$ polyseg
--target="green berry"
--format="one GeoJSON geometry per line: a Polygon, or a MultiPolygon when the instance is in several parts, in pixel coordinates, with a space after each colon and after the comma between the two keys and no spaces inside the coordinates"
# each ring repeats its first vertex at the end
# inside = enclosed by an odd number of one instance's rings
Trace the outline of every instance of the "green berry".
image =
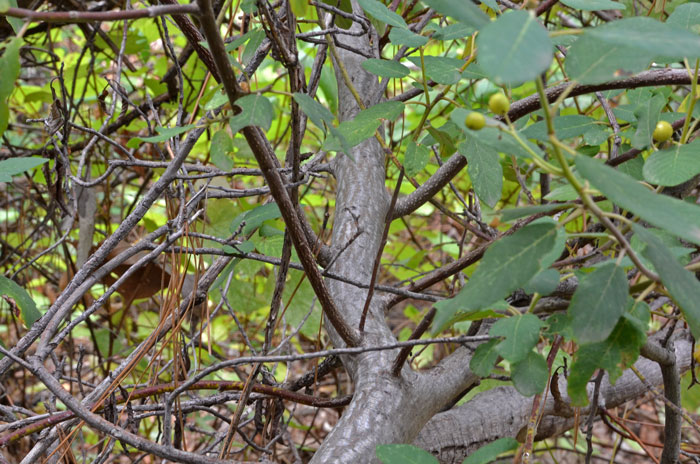
{"type": "Polygon", "coordinates": [[[490,96],[488,104],[489,108],[493,113],[501,116],[506,114],[510,107],[510,103],[508,99],[504,94],[499,92],[490,96]]]}
{"type": "Polygon", "coordinates": [[[653,139],[657,142],[661,143],[666,141],[670,139],[673,133],[673,129],[670,123],[666,121],[659,121],[656,126],[653,132],[653,139]]]}
{"type": "Polygon", "coordinates": [[[475,112],[470,112],[465,119],[465,123],[466,127],[472,130],[479,130],[484,127],[486,122],[484,117],[481,113],[475,112]]]}

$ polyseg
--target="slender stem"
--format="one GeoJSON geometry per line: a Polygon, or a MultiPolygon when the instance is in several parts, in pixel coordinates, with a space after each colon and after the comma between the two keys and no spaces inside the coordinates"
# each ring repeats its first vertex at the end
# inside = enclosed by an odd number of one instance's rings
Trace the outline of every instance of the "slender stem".
{"type": "Polygon", "coordinates": [[[637,268],[652,281],[659,281],[659,277],[643,264],[622,233],[606,216],[604,212],[598,207],[579,180],[574,175],[560,148],[554,129],[552,115],[541,78],[538,77],[535,81],[538,93],[543,105],[543,111],[548,131],[554,154],[561,167],[563,175],[577,192],[583,203],[611,232],[617,240],[624,248],[637,268]]]}

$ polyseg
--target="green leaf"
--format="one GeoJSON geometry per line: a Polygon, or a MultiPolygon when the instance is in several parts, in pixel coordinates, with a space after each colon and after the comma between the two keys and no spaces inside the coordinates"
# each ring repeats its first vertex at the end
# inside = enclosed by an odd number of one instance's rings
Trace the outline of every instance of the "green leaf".
{"type": "Polygon", "coordinates": [[[460,311],[468,312],[487,308],[503,298],[516,289],[526,284],[541,268],[542,260],[556,245],[557,231],[554,222],[549,222],[529,225],[498,241],[489,247],[472,277],[454,298],[443,300],[435,304],[438,311],[433,324],[433,333],[437,333],[460,311]]]}
{"type": "Polygon", "coordinates": [[[420,47],[428,43],[428,38],[414,33],[408,29],[400,28],[392,28],[389,34],[389,40],[394,45],[401,45],[413,48],[420,47]]]}
{"type": "MultiPolygon", "coordinates": [[[[410,69],[395,61],[371,58],[362,62],[361,66],[367,71],[378,76],[388,78],[401,78],[410,74],[410,69]]],[[[392,29],[393,32],[396,29],[392,29]]]]}
{"type": "Polygon", "coordinates": [[[405,154],[404,165],[407,177],[412,177],[419,173],[427,164],[430,156],[430,152],[429,148],[419,144],[417,144],[412,140],[410,140],[405,154]]]}
{"type": "Polygon", "coordinates": [[[19,75],[20,64],[19,61],[19,50],[23,40],[19,38],[14,38],[5,48],[4,52],[0,58],[0,136],[2,136],[8,126],[9,120],[9,112],[8,99],[14,88],[16,79],[19,75]]]}
{"type": "Polygon", "coordinates": [[[325,132],[326,129],[324,123],[330,126],[335,118],[331,112],[324,106],[304,93],[294,93],[294,99],[301,110],[314,124],[325,132]]]}
{"type": "Polygon", "coordinates": [[[687,30],[697,34],[700,33],[700,4],[696,3],[686,3],[675,8],[673,12],[666,21],[666,24],[675,27],[687,30]]]}
{"type": "Polygon", "coordinates": [[[440,130],[432,126],[428,126],[426,129],[435,142],[428,143],[424,137],[423,143],[430,145],[436,142],[439,144],[440,148],[439,152],[442,158],[448,157],[455,153],[457,150],[453,142],[453,138],[457,132],[456,132],[454,127],[442,126],[440,130]],[[448,130],[441,130],[446,129],[448,130]]]}
{"type": "Polygon", "coordinates": [[[15,85],[15,81],[19,75],[20,66],[19,57],[19,50],[23,40],[19,38],[13,38],[5,48],[4,52],[0,58],[0,88],[0,99],[4,102],[10,95],[14,89],[15,85]]]}
{"type": "Polygon", "coordinates": [[[233,150],[233,146],[231,138],[225,130],[219,130],[213,134],[210,146],[210,156],[213,163],[220,169],[226,171],[232,170],[234,165],[232,160],[227,154],[233,150]]]}
{"type": "Polygon", "coordinates": [[[525,358],[511,366],[511,376],[515,389],[522,395],[526,397],[541,393],[545,389],[549,375],[547,363],[541,354],[530,351],[525,358]]]}
{"type": "Polygon", "coordinates": [[[32,169],[49,161],[48,159],[36,157],[27,157],[25,158],[11,158],[1,161],[0,162],[0,182],[11,182],[13,176],[32,169]]]}
{"type": "Polygon", "coordinates": [[[674,60],[679,60],[685,57],[690,58],[700,57],[700,37],[683,29],[677,28],[648,17],[639,16],[613,21],[592,29],[587,29],[586,34],[590,35],[609,45],[617,45],[628,46],[644,52],[649,59],[654,59],[658,57],[663,57],[674,60]]]}
{"type": "Polygon", "coordinates": [[[140,140],[151,143],[157,143],[166,141],[173,137],[177,136],[195,127],[194,123],[183,126],[178,126],[170,128],[162,127],[156,127],[156,131],[161,135],[140,138],[136,138],[140,140]]]}
{"type": "Polygon", "coordinates": [[[654,152],[644,163],[643,172],[644,178],[649,182],[653,184],[665,186],[672,186],[677,185],[690,179],[700,172],[700,158],[697,153],[700,149],[700,139],[695,139],[691,143],[683,145],[674,145],[673,147],[663,150],[654,152]]]}
{"type": "Polygon", "coordinates": [[[655,95],[640,104],[635,110],[634,113],[637,119],[637,129],[631,140],[634,148],[642,149],[650,145],[652,141],[652,135],[659,118],[659,115],[666,103],[666,99],[661,95],[655,95]]]}
{"type": "Polygon", "coordinates": [[[501,198],[503,182],[503,173],[499,155],[493,148],[479,142],[476,137],[467,137],[467,140],[459,145],[459,152],[465,156],[468,162],[467,169],[473,184],[475,191],[479,198],[492,208],[496,205],[501,198]]]}
{"type": "Polygon", "coordinates": [[[299,93],[295,93],[293,97],[299,107],[315,125],[325,131],[326,130],[324,124],[331,126],[334,119],[335,119],[332,113],[324,106],[306,94],[299,93]]]}
{"type": "Polygon", "coordinates": [[[607,370],[613,383],[622,374],[623,370],[633,364],[638,357],[640,348],[646,341],[645,324],[640,324],[640,319],[649,320],[649,309],[645,302],[635,302],[632,298],[628,298],[628,310],[618,322],[610,335],[605,341],[581,346],[576,354],[576,358],[570,370],[567,389],[574,405],[583,406],[588,403],[586,385],[596,369],[601,368],[607,370]]]}
{"type": "Polygon", "coordinates": [[[475,374],[481,377],[487,377],[491,372],[500,355],[498,353],[494,347],[502,341],[498,339],[493,339],[481,344],[477,347],[471,360],[470,361],[470,370],[475,374]]]}
{"type": "Polygon", "coordinates": [[[695,275],[681,266],[671,252],[658,237],[636,224],[632,224],[635,234],[647,245],[642,254],[652,262],[662,282],[668,290],[671,296],[680,308],[694,337],[700,337],[700,284],[695,275]]]}
{"type": "Polygon", "coordinates": [[[376,455],[383,464],[438,464],[438,460],[428,452],[415,446],[407,444],[389,444],[385,445],[377,445],[376,450],[376,455]]]}
{"type": "Polygon", "coordinates": [[[624,311],[628,295],[628,289],[627,280],[623,269],[617,266],[612,261],[601,266],[582,278],[577,289],[572,298],[568,311],[572,323],[575,340],[580,344],[600,342],[606,339],[612,331],[624,311]]]}
{"type": "Polygon", "coordinates": [[[435,31],[432,36],[433,39],[444,41],[464,38],[474,33],[474,27],[461,23],[456,23],[441,28],[436,26],[432,29],[435,31]]]}
{"type": "Polygon", "coordinates": [[[273,106],[267,98],[261,95],[252,94],[242,97],[236,101],[236,105],[240,107],[242,112],[230,118],[229,122],[231,129],[234,134],[247,126],[257,126],[266,131],[270,128],[271,122],[275,115],[273,106]]]}
{"type": "Polygon", "coordinates": [[[263,221],[279,218],[281,215],[279,208],[276,203],[270,203],[258,206],[240,215],[234,219],[230,226],[230,230],[232,233],[237,230],[242,221],[247,222],[243,228],[242,232],[245,236],[262,225],[263,221]]]}
{"type": "Polygon", "coordinates": [[[506,338],[500,343],[495,348],[499,355],[510,362],[517,362],[526,358],[538,341],[540,330],[544,323],[536,316],[532,314],[525,314],[518,316],[513,316],[499,320],[492,326],[489,333],[493,336],[502,336],[506,338]]]}
{"type": "Polygon", "coordinates": [[[524,290],[528,293],[537,293],[544,296],[548,295],[554,291],[559,283],[560,276],[558,271],[555,269],[545,269],[533,277],[532,280],[525,285],[524,290]]]}
{"type": "Polygon", "coordinates": [[[487,6],[495,12],[500,12],[500,10],[496,1],[497,0],[481,0],[480,3],[487,6]]]}
{"type": "Polygon", "coordinates": [[[610,80],[623,78],[640,71],[646,68],[651,60],[647,53],[640,51],[635,47],[619,44],[611,44],[593,36],[585,34],[577,39],[569,49],[565,62],[566,71],[571,79],[583,84],[595,84],[610,80]]]}
{"type": "MultiPolygon", "coordinates": [[[[437,56],[424,56],[423,60],[425,67],[425,73],[426,77],[440,84],[451,85],[456,83],[461,79],[460,68],[465,62],[456,58],[437,56]]],[[[408,57],[408,60],[421,69],[421,58],[417,56],[408,57]]]]}
{"type": "Polygon", "coordinates": [[[261,28],[252,32],[250,39],[241,57],[242,64],[246,66],[250,63],[256,52],[266,37],[265,31],[261,28]]]}
{"type": "Polygon", "coordinates": [[[237,49],[245,43],[251,38],[252,34],[260,29],[253,29],[255,30],[250,30],[241,36],[236,38],[231,42],[225,45],[225,50],[229,52],[235,51],[237,49]]]}
{"type": "Polygon", "coordinates": [[[204,105],[204,109],[208,111],[215,109],[229,102],[228,97],[225,93],[217,91],[208,102],[204,105]]]}
{"type": "Polygon", "coordinates": [[[390,10],[383,4],[376,0],[358,0],[358,2],[365,12],[385,24],[401,28],[406,28],[408,27],[404,19],[396,13],[390,10]]]}
{"type": "Polygon", "coordinates": [[[400,102],[393,102],[389,101],[378,104],[359,112],[352,121],[343,121],[338,127],[337,133],[331,129],[331,137],[328,137],[324,143],[323,149],[329,151],[339,151],[343,149],[347,155],[349,150],[342,146],[341,141],[337,138],[340,133],[347,143],[348,147],[353,147],[374,136],[375,132],[380,126],[383,120],[387,120],[391,121],[400,115],[404,108],[404,104],[400,102]]]}
{"type": "Polygon", "coordinates": [[[491,77],[497,84],[519,84],[535,78],[548,68],[553,58],[553,45],[547,32],[534,15],[525,11],[510,11],[503,14],[495,21],[483,28],[477,37],[478,56],[477,60],[479,67],[491,77]]]}
{"type": "Polygon", "coordinates": [[[356,115],[355,120],[384,120],[391,121],[397,118],[404,110],[405,106],[402,102],[392,101],[387,101],[372,106],[366,109],[361,111],[356,115]]]}
{"type": "Polygon", "coordinates": [[[505,437],[496,440],[493,442],[483,446],[471,454],[464,460],[462,464],[487,464],[495,460],[500,455],[507,452],[515,450],[521,445],[515,438],[505,437]]]}
{"type": "Polygon", "coordinates": [[[34,323],[41,317],[41,314],[37,308],[35,303],[26,290],[18,285],[13,281],[5,277],[0,275],[0,295],[4,295],[12,298],[20,309],[22,318],[26,327],[31,328],[34,323]]]}
{"type": "Polygon", "coordinates": [[[444,15],[453,17],[459,21],[464,23],[477,29],[488,24],[490,20],[488,16],[476,5],[468,1],[458,0],[423,0],[424,3],[439,13],[444,15]]]}
{"type": "Polygon", "coordinates": [[[582,156],[576,156],[576,166],[580,174],[612,201],[621,207],[637,215],[644,220],[679,237],[700,245],[700,208],[695,205],[667,196],[654,193],[633,179],[598,161],[582,156]]]}
{"type": "MultiPolygon", "coordinates": [[[[560,140],[581,136],[596,129],[598,125],[596,120],[587,116],[579,115],[565,115],[554,118],[553,122],[555,133],[560,140]]],[[[542,142],[549,142],[549,137],[547,131],[546,121],[540,121],[526,128],[521,132],[528,138],[532,138],[542,142]]]]}
{"type": "MultiPolygon", "coordinates": [[[[6,16],[5,18],[11,26],[16,35],[20,31],[23,26],[24,22],[23,20],[19,18],[6,16]]],[[[8,7],[12,7],[16,8],[18,7],[17,0],[5,0],[8,7]]]]}
{"type": "Polygon", "coordinates": [[[550,203],[546,204],[505,209],[498,212],[503,222],[510,222],[516,219],[529,216],[540,213],[544,213],[560,209],[567,209],[574,205],[571,203],[550,203]]]}
{"type": "Polygon", "coordinates": [[[624,4],[608,0],[561,0],[561,3],[575,9],[587,11],[606,10],[623,10],[627,8],[624,4]]]}

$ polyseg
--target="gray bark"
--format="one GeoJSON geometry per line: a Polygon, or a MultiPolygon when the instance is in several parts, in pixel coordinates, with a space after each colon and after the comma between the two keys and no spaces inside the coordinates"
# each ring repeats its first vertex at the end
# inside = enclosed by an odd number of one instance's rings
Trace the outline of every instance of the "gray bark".
{"type": "MultiPolygon", "coordinates": [[[[445,464],[461,463],[465,457],[483,445],[502,437],[517,437],[524,433],[532,405],[532,398],[527,398],[518,394],[513,387],[498,387],[477,395],[465,404],[435,416],[428,422],[413,444],[429,451],[445,464]]],[[[615,383],[611,385],[607,373],[604,377],[601,386],[599,407],[607,409],[615,407],[647,393],[648,389],[631,370],[626,370],[615,383]]],[[[574,418],[569,416],[566,411],[557,408],[551,394],[547,394],[543,419],[538,431],[538,438],[542,438],[554,436],[572,428],[574,424],[574,418]]],[[[678,368],[682,373],[690,368],[692,344],[686,332],[683,338],[675,342],[675,352],[678,368]]],[[[634,365],[652,385],[661,385],[663,381],[661,369],[658,364],[647,359],[640,358],[634,365]]],[[[566,381],[562,378],[559,383],[559,390],[562,394],[562,400],[567,404],[571,404],[566,392],[566,381]]],[[[588,407],[580,409],[580,417],[585,417],[588,413],[588,407]]],[[[590,384],[588,394],[592,397],[594,385],[590,384]]]]}
{"type": "MultiPolygon", "coordinates": [[[[391,376],[391,366],[399,350],[366,353],[360,356],[343,358],[344,364],[354,382],[355,391],[353,399],[336,426],[313,457],[311,463],[363,463],[378,462],[374,451],[378,444],[411,442],[426,422],[453,397],[478,379],[467,370],[463,357],[469,350],[461,349],[443,365],[421,375],[405,367],[399,377],[391,376]],[[429,388],[440,377],[440,388],[429,388]]],[[[373,264],[380,245],[390,198],[385,186],[385,155],[378,141],[372,138],[355,147],[349,156],[339,155],[334,161],[333,168],[337,181],[336,212],[333,225],[332,248],[334,254],[342,253],[330,268],[331,272],[356,281],[369,283],[373,264]]],[[[380,86],[377,78],[360,67],[365,57],[338,46],[338,55],[350,78],[353,86],[359,93],[366,108],[379,103],[380,86]]],[[[368,291],[336,280],[328,280],[329,291],[351,327],[358,327],[368,291]]],[[[386,303],[379,295],[374,295],[369,309],[362,344],[366,346],[391,343],[396,340],[384,318],[386,303]]],[[[338,64],[334,59],[339,98],[339,120],[350,120],[361,110],[346,83],[338,64]]],[[[352,36],[337,36],[338,40],[355,49],[378,56],[376,32],[370,35],[352,36]]],[[[344,346],[340,337],[326,324],[334,346],[344,346]]],[[[354,4],[355,14],[361,13],[359,6],[354,4]]]]}

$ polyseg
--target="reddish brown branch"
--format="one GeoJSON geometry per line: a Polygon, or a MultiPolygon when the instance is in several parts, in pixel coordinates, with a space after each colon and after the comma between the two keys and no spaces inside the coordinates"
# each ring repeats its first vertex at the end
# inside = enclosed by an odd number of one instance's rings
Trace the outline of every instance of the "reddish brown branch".
{"type": "Polygon", "coordinates": [[[28,9],[10,7],[3,15],[17,18],[28,19],[36,21],[72,23],[115,21],[130,19],[148,18],[166,15],[181,14],[187,14],[200,15],[200,10],[196,4],[192,3],[183,5],[162,5],[139,9],[114,11],[97,12],[83,11],[36,11],[28,9]]]}
{"type": "MultiPolygon", "coordinates": [[[[416,328],[409,337],[409,340],[414,340],[420,338],[430,325],[436,313],[436,308],[432,307],[419,323],[416,328]]],[[[408,357],[413,347],[408,346],[401,349],[393,364],[392,371],[392,375],[399,376],[403,365],[408,357]]]]}
{"type": "MultiPolygon", "coordinates": [[[[278,162],[270,144],[262,130],[256,126],[246,126],[242,131],[260,167],[271,193],[279,208],[301,262],[314,291],[317,296],[325,314],[333,327],[348,346],[358,346],[359,338],[356,332],[348,326],[330,295],[317,266],[316,261],[293,203],[278,169],[278,162]]],[[[202,12],[201,19],[203,31],[213,55],[216,67],[219,72],[226,93],[232,106],[242,93],[228,59],[224,45],[215,22],[210,0],[198,0],[202,12]]]]}

